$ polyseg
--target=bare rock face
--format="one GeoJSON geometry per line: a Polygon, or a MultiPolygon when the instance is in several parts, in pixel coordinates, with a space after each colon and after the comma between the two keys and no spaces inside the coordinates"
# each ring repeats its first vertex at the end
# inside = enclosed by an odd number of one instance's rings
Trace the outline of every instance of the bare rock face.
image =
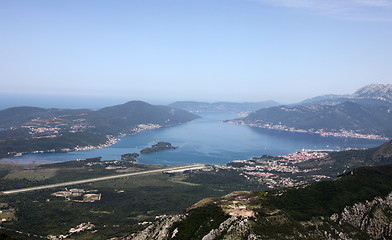
{"type": "Polygon", "coordinates": [[[250,223],[247,218],[243,218],[234,216],[229,218],[225,221],[220,224],[219,228],[211,230],[208,234],[203,237],[202,240],[211,240],[215,239],[219,236],[219,239],[233,240],[240,239],[260,239],[260,237],[250,232],[252,227],[251,227],[250,223]]]}
{"type": "Polygon", "coordinates": [[[172,227],[174,223],[184,220],[187,216],[183,214],[179,214],[177,215],[173,215],[165,217],[151,225],[147,227],[147,228],[140,232],[132,234],[123,238],[125,240],[148,240],[152,239],[161,240],[168,239],[173,237],[175,236],[169,236],[168,237],[170,228],[172,227]]]}
{"type": "Polygon", "coordinates": [[[334,215],[330,218],[335,221],[339,220],[339,225],[348,224],[352,225],[358,228],[372,236],[378,239],[392,239],[392,192],[384,199],[378,197],[371,201],[367,201],[364,203],[358,203],[351,206],[346,207],[340,216],[334,215]]]}

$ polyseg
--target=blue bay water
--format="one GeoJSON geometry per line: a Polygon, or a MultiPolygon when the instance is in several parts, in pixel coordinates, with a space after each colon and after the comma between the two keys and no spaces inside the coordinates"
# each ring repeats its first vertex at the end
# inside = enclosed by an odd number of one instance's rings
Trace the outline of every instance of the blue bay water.
{"type": "Polygon", "coordinates": [[[264,155],[283,155],[306,149],[329,149],[336,150],[347,147],[361,148],[374,147],[386,142],[379,140],[354,139],[330,137],[323,137],[316,135],[282,132],[226,123],[220,120],[238,118],[236,115],[224,113],[210,113],[208,114],[200,114],[201,118],[182,125],[146,131],[133,135],[122,137],[120,141],[113,145],[105,148],[71,152],[26,154],[22,156],[9,158],[1,161],[17,163],[52,163],[100,156],[105,160],[120,160],[122,154],[134,152],[138,152],[142,149],[150,146],[157,141],[165,141],[181,148],[145,155],[141,155],[138,159],[138,163],[145,164],[156,164],[169,165],[194,163],[217,164],[224,164],[234,160],[241,160],[264,155]]]}

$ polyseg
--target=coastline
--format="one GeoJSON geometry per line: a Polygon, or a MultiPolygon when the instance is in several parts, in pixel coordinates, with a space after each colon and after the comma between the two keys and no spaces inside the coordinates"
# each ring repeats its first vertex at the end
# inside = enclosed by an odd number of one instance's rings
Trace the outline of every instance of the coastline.
{"type": "Polygon", "coordinates": [[[327,137],[332,136],[330,137],[351,138],[358,139],[379,140],[383,140],[387,141],[392,138],[385,137],[375,134],[363,134],[355,132],[351,130],[345,130],[343,129],[339,132],[331,132],[325,131],[321,129],[316,130],[312,129],[307,130],[303,129],[297,129],[293,127],[288,127],[284,125],[280,124],[264,123],[247,123],[242,120],[230,120],[225,122],[228,123],[253,127],[256,127],[265,129],[282,131],[289,132],[297,133],[316,134],[323,137],[327,137]]]}
{"type": "MultiPolygon", "coordinates": [[[[63,152],[82,151],[87,150],[98,149],[106,147],[113,145],[121,140],[120,138],[125,136],[132,135],[136,134],[143,131],[157,129],[162,127],[166,127],[167,126],[162,126],[158,124],[139,124],[136,128],[132,129],[130,133],[121,133],[116,136],[108,135],[107,136],[107,141],[104,143],[94,146],[95,145],[80,146],[76,146],[73,148],[63,148],[58,150],[54,149],[46,150],[42,150],[38,151],[38,150],[30,152],[18,152],[8,156],[2,157],[0,159],[0,164],[2,159],[6,159],[9,157],[18,157],[23,155],[24,154],[48,153],[63,152]]],[[[7,162],[2,162],[5,163],[7,162]]]]}
{"type": "Polygon", "coordinates": [[[19,152],[10,154],[7,156],[0,157],[0,164],[13,164],[15,163],[6,162],[2,161],[2,160],[11,158],[21,156],[25,154],[48,153],[63,152],[84,151],[87,150],[98,149],[108,147],[113,145],[120,141],[122,137],[134,135],[136,134],[144,131],[157,129],[165,127],[170,127],[180,125],[188,122],[183,122],[185,123],[171,124],[166,125],[152,124],[140,124],[138,125],[127,133],[120,133],[116,136],[111,135],[107,135],[107,141],[104,143],[98,145],[76,146],[74,148],[70,148],[54,149],[38,151],[39,150],[28,152],[19,152]]]}
{"type": "MultiPolygon", "coordinates": [[[[251,130],[246,127],[235,127],[235,125],[225,123],[222,116],[219,117],[213,116],[196,124],[197,129],[205,130],[218,128],[216,140],[211,141],[211,144],[221,144],[222,150],[221,154],[209,153],[215,149],[207,149],[203,152],[196,152],[200,150],[191,147],[180,154],[185,154],[186,158],[185,162],[198,162],[200,160],[209,164],[224,164],[231,160],[240,159],[248,159],[254,156],[261,156],[265,154],[274,156],[292,153],[305,149],[342,149],[341,147],[363,148],[372,147],[381,144],[381,140],[368,140],[364,141],[360,140],[346,140],[342,138],[323,138],[318,135],[312,134],[293,134],[276,131],[277,136],[272,132],[266,131],[266,136],[264,136],[264,131],[251,130]],[[222,136],[228,140],[230,144],[237,144],[237,138],[231,143],[230,134],[234,133],[238,134],[238,131],[243,134],[241,141],[250,141],[245,146],[239,146],[241,151],[247,152],[242,154],[235,152],[231,153],[232,149],[227,147],[226,143],[222,143],[222,136]],[[279,145],[281,141],[276,139],[288,137],[287,143],[279,145]],[[255,140],[260,141],[260,144],[253,143],[255,140]],[[266,137],[269,142],[264,142],[266,137]],[[196,156],[203,159],[198,160],[196,156]],[[221,129],[225,130],[223,133],[221,129]]],[[[16,163],[20,161],[25,163],[34,161],[37,163],[44,163],[66,161],[102,156],[106,160],[120,159],[121,154],[137,151],[141,149],[127,149],[127,144],[121,142],[113,147],[109,147],[119,141],[134,141],[132,135],[151,129],[160,128],[163,126],[153,125],[142,125],[138,127],[136,126],[126,134],[120,134],[109,141],[97,146],[91,146],[79,147],[76,149],[61,149],[64,151],[52,151],[42,155],[38,154],[25,154],[21,157],[5,157],[4,161],[16,163]],[[130,136],[130,138],[124,137],[125,136],[130,136]]],[[[146,163],[157,164],[161,163],[169,165],[182,160],[182,155],[175,155],[169,156],[171,153],[166,153],[158,159],[151,157],[141,158],[140,163],[146,163]]],[[[192,128],[186,127],[181,131],[180,138],[180,143],[190,143],[193,141],[205,141],[203,137],[199,137],[200,133],[192,128]]],[[[157,139],[169,141],[173,140],[162,137],[160,133],[165,131],[159,130],[153,133],[148,132],[149,140],[157,139]]],[[[149,145],[143,137],[145,133],[141,133],[136,135],[137,142],[140,134],[143,144],[149,145]]],[[[178,126],[178,124],[173,124],[174,126],[178,126]]],[[[173,131],[178,134],[177,130],[173,131]]]]}

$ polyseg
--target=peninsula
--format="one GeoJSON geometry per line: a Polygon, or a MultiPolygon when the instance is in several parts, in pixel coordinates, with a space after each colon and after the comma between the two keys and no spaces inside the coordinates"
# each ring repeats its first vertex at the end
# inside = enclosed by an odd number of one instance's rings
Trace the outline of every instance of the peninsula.
{"type": "Polygon", "coordinates": [[[19,154],[39,152],[71,151],[105,147],[115,143],[121,136],[134,134],[141,131],[177,125],[193,120],[199,117],[186,111],[165,106],[158,106],[139,101],[132,101],[124,104],[103,108],[98,110],[76,109],[48,109],[29,107],[19,107],[6,109],[0,111],[0,126],[3,130],[0,133],[0,158],[19,154]]]}

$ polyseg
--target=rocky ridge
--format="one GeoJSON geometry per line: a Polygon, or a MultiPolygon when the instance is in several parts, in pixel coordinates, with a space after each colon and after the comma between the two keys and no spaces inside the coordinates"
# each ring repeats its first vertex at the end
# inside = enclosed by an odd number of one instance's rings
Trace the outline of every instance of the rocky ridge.
{"type": "Polygon", "coordinates": [[[370,84],[356,91],[351,97],[354,98],[364,98],[375,99],[379,100],[392,102],[392,84],[370,84]]]}
{"type": "MultiPolygon", "coordinates": [[[[318,216],[309,221],[293,222],[290,216],[278,209],[272,211],[266,212],[266,216],[260,217],[260,212],[258,217],[236,216],[228,216],[228,218],[219,224],[219,227],[212,229],[205,235],[199,238],[191,238],[204,240],[225,239],[229,240],[242,239],[254,240],[261,239],[275,239],[276,235],[282,239],[313,239],[338,240],[343,239],[347,240],[366,239],[390,239],[392,236],[392,221],[391,217],[392,207],[392,192],[385,198],[377,197],[371,201],[367,201],[363,203],[357,203],[352,206],[347,206],[343,212],[333,214],[329,219],[321,216],[318,216]],[[270,232],[260,233],[257,228],[265,228],[270,226],[283,232],[270,232]],[[288,231],[282,230],[282,227],[289,227],[288,231]]],[[[187,213],[168,216],[149,226],[144,230],[138,233],[122,238],[125,240],[140,240],[155,239],[159,240],[174,239],[181,239],[176,237],[179,231],[177,227],[173,228],[176,223],[180,223],[189,217],[192,213],[188,212],[187,213]]]]}

